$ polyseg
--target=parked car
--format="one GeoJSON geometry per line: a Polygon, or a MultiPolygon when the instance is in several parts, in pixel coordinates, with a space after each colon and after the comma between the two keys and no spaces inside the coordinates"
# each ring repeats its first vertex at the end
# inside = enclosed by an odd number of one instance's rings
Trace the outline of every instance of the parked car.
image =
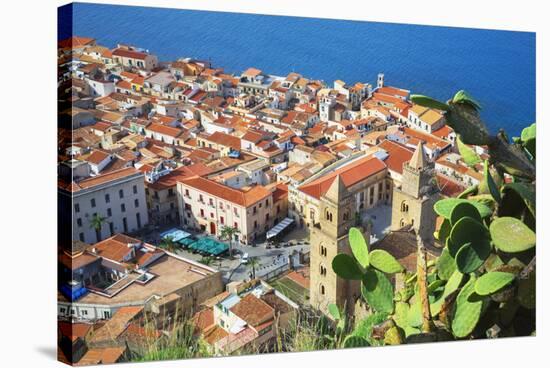
{"type": "Polygon", "coordinates": [[[249,255],[248,253],[244,253],[241,259],[241,264],[247,264],[249,259],[249,255]]]}

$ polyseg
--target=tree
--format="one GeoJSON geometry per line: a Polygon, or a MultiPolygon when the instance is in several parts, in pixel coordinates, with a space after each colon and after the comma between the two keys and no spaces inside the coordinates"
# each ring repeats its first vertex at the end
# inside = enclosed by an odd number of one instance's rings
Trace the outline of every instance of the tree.
{"type": "Polygon", "coordinates": [[[94,214],[90,220],[90,228],[91,228],[95,229],[97,242],[101,241],[101,233],[102,227],[106,222],[106,218],[96,213],[97,214],[94,214]]]}
{"type": "Polygon", "coordinates": [[[161,243],[160,241],[159,247],[160,247],[171,253],[175,253],[177,249],[177,246],[172,237],[167,236],[167,237],[162,238],[161,243]]]}
{"type": "Polygon", "coordinates": [[[258,257],[251,257],[248,262],[248,267],[252,269],[252,279],[255,279],[256,277],[256,272],[255,274],[256,268],[256,267],[260,265],[260,263],[258,257]]]}
{"type": "Polygon", "coordinates": [[[535,165],[536,130],[534,124],[524,129],[510,144],[503,130],[493,137],[478,116],[479,104],[462,90],[445,104],[424,96],[411,96],[412,102],[443,111],[447,121],[457,134],[458,149],[467,164],[481,163],[480,157],[469,145],[487,145],[490,154],[483,166],[483,181],[469,188],[455,198],[446,198],[435,202],[434,209],[441,225],[433,235],[444,247],[440,256],[427,262],[424,242],[418,238],[417,270],[409,275],[392,255],[378,249],[369,251],[369,244],[358,229],[350,229],[349,238],[352,255],[338,254],[332,261],[333,270],[339,277],[349,280],[360,280],[362,296],[380,323],[369,329],[357,327],[350,335],[377,340],[379,344],[391,345],[395,344],[495,337],[535,335],[536,298],[535,291],[536,246],[535,165]],[[387,275],[398,273],[405,281],[402,289],[394,290],[387,275]]]}
{"type": "Polygon", "coordinates": [[[224,239],[229,241],[229,255],[232,256],[233,254],[233,242],[234,236],[240,232],[237,228],[228,226],[223,226],[220,231],[220,239],[224,239]]]}
{"type": "Polygon", "coordinates": [[[213,263],[213,258],[210,256],[204,256],[198,261],[201,263],[207,266],[208,266],[213,263]]]}

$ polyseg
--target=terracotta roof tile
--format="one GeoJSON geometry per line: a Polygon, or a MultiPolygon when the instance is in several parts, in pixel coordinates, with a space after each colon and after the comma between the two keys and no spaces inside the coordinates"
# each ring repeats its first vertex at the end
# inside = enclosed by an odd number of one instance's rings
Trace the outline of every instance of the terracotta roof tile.
{"type": "Polygon", "coordinates": [[[386,151],[389,155],[384,161],[388,168],[393,171],[402,174],[403,172],[403,164],[411,159],[413,155],[413,151],[406,147],[398,143],[388,140],[383,140],[378,146],[386,151]]]}
{"type": "MultiPolygon", "coordinates": [[[[137,174],[140,172],[133,167],[130,167],[117,170],[104,174],[89,178],[83,180],[78,183],[78,187],[81,189],[85,189],[89,188],[122,178],[137,174]]],[[[77,191],[76,189],[72,192],[77,191]]]]}
{"type": "Polygon", "coordinates": [[[72,48],[85,46],[89,44],[93,44],[96,40],[92,38],[74,36],[67,39],[60,41],[59,40],[58,47],[61,48],[72,48]]]}
{"type": "Polygon", "coordinates": [[[168,174],[164,175],[155,182],[147,185],[148,187],[156,190],[160,190],[168,188],[173,187],[178,183],[176,182],[182,181],[193,176],[205,176],[211,173],[212,171],[209,167],[201,163],[197,163],[187,166],[183,166],[173,170],[168,174]]]}
{"type": "Polygon", "coordinates": [[[215,132],[209,136],[204,138],[205,139],[212,142],[228,147],[230,147],[235,150],[240,150],[241,148],[241,139],[237,137],[221,132],[215,132]]]}
{"type": "Polygon", "coordinates": [[[386,169],[387,168],[385,163],[376,157],[366,157],[358,160],[327,174],[322,176],[311,182],[303,185],[298,188],[302,192],[318,199],[327,192],[335,178],[339,175],[343,181],[345,186],[349,187],[369,177],[386,169]]]}
{"type": "Polygon", "coordinates": [[[232,188],[202,177],[194,177],[183,181],[182,182],[183,184],[227,201],[244,207],[248,207],[272,195],[271,192],[259,184],[246,191],[232,188]]]}
{"type": "Polygon", "coordinates": [[[268,321],[274,317],[274,309],[268,304],[252,294],[248,294],[229,310],[252,326],[257,326],[268,321]]]}
{"type": "Polygon", "coordinates": [[[147,130],[161,134],[176,138],[177,137],[184,133],[184,130],[180,128],[175,128],[170,126],[164,125],[157,123],[152,123],[145,129],[147,130]]]}
{"type": "Polygon", "coordinates": [[[106,348],[101,348],[89,349],[84,355],[81,359],[76,365],[80,366],[83,365],[112,364],[118,362],[125,352],[127,347],[108,347],[106,348]]]}
{"type": "Polygon", "coordinates": [[[98,165],[99,164],[109,157],[109,154],[105,152],[97,150],[94,150],[86,159],[86,161],[92,164],[98,165]]]}
{"type": "Polygon", "coordinates": [[[117,56],[142,60],[145,60],[148,55],[148,54],[140,52],[129,50],[118,48],[114,50],[113,49],[112,54],[113,56],[117,56]]]}

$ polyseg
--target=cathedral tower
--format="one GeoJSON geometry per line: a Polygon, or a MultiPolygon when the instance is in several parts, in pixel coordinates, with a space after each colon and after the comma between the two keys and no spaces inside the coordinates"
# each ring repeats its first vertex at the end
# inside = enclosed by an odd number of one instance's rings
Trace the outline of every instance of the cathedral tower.
{"type": "Polygon", "coordinates": [[[351,254],[348,238],[348,232],[354,221],[355,206],[354,197],[347,189],[341,177],[337,174],[326,193],[320,197],[320,221],[312,227],[310,239],[311,246],[310,269],[310,302],[312,306],[328,315],[328,304],[336,304],[341,308],[345,307],[350,314],[356,301],[360,294],[360,285],[358,281],[348,281],[338,277],[332,269],[332,260],[339,253],[351,254]]]}
{"type": "Polygon", "coordinates": [[[439,193],[433,172],[433,163],[429,162],[424,151],[423,143],[420,141],[410,161],[403,164],[403,169],[402,182],[400,186],[394,185],[392,208],[392,221],[391,230],[397,230],[411,224],[423,240],[429,243],[433,243],[433,234],[435,229],[436,215],[433,206],[439,198],[439,193]]]}

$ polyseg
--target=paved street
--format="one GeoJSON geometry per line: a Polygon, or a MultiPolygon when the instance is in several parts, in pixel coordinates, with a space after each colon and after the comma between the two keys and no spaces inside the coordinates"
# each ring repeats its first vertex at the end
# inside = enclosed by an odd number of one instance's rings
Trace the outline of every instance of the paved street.
{"type": "Polygon", "coordinates": [[[391,225],[391,206],[382,204],[367,211],[362,215],[362,219],[364,222],[371,221],[373,225],[372,233],[370,239],[370,245],[377,241],[383,238],[388,231],[391,225]]]}
{"type": "MultiPolygon", "coordinates": [[[[215,258],[209,266],[221,271],[225,282],[243,280],[251,278],[252,270],[251,266],[245,264],[241,264],[241,258],[243,254],[248,253],[249,259],[254,257],[258,259],[259,264],[256,268],[256,277],[262,277],[271,272],[283,266],[288,262],[288,258],[291,253],[295,251],[308,252],[310,247],[309,242],[309,233],[304,229],[295,229],[283,237],[281,242],[292,242],[296,245],[285,247],[266,249],[266,241],[253,246],[249,246],[237,244],[233,244],[235,252],[235,258],[231,260],[226,256],[215,258]]],[[[196,261],[203,259],[202,255],[182,249],[175,252],[181,256],[196,261]]],[[[160,229],[146,235],[147,240],[153,244],[158,245],[160,229]]]]}

